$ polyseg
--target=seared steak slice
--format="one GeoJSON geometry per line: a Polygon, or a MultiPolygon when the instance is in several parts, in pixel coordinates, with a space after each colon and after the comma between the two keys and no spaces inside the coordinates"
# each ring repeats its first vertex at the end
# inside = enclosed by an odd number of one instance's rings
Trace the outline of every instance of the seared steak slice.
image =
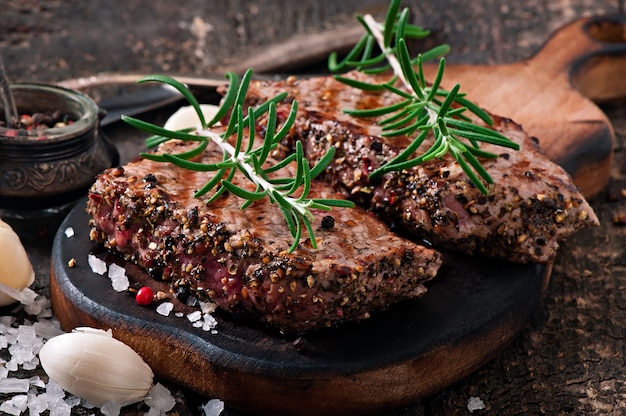
{"type": "MultiPolygon", "coordinates": [[[[281,331],[296,333],[333,325],[340,322],[365,318],[372,310],[382,309],[399,300],[421,296],[427,291],[423,284],[434,277],[441,263],[441,255],[437,252],[398,237],[373,215],[357,208],[315,212],[313,227],[318,243],[317,250],[312,249],[309,240],[303,240],[294,252],[288,253],[292,240],[279,208],[266,201],[257,202],[243,211],[239,208],[243,200],[227,193],[207,206],[204,198],[194,198],[192,193],[209,180],[211,173],[189,171],[172,165],[139,158],[120,168],[112,168],[99,175],[89,194],[87,209],[90,215],[91,239],[144,268],[157,277],[171,282],[173,292],[190,290],[201,299],[210,299],[224,310],[253,318],[281,331]]],[[[311,198],[337,197],[336,193],[326,185],[314,182],[311,198]]],[[[179,153],[186,145],[178,141],[164,144],[160,151],[179,153]]],[[[205,161],[221,161],[221,152],[214,150],[203,155],[205,161]]],[[[236,175],[233,183],[245,187],[245,180],[236,175]]]]}
{"type": "MultiPolygon", "coordinates": [[[[303,79],[290,78],[284,81],[252,83],[247,100],[253,106],[287,90],[290,95],[285,101],[297,100],[299,104],[299,117],[285,141],[285,151],[290,151],[295,140],[302,139],[307,157],[314,164],[332,144],[337,147],[336,159],[327,170],[325,180],[366,209],[375,212],[382,219],[419,239],[426,239],[439,246],[471,253],[507,259],[516,262],[550,262],[554,257],[560,240],[584,227],[598,224],[598,219],[567,173],[547,158],[536,142],[527,136],[519,125],[508,119],[495,117],[495,129],[520,144],[520,151],[485,145],[484,149],[501,155],[497,159],[485,161],[484,166],[496,182],[486,197],[476,188],[452,157],[431,161],[405,171],[388,173],[378,181],[369,181],[368,174],[398,154],[409,143],[405,137],[387,139],[380,136],[381,130],[372,119],[360,119],[345,114],[341,110],[372,108],[391,103],[397,98],[394,94],[364,92],[344,85],[330,77],[303,79]]],[[[364,78],[361,74],[353,73],[349,76],[364,78]]]]}

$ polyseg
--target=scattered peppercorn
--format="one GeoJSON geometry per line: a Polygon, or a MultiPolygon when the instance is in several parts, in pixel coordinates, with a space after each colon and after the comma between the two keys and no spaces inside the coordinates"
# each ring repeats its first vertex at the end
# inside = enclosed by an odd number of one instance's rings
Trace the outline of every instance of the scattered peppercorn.
{"type": "Polygon", "coordinates": [[[142,306],[146,306],[151,304],[154,299],[154,294],[153,290],[149,287],[147,286],[143,286],[138,290],[135,298],[137,303],[138,304],[142,306]]]}
{"type": "Polygon", "coordinates": [[[334,224],[335,222],[333,217],[329,215],[322,217],[321,225],[323,229],[325,229],[329,230],[334,228],[334,224]]]}
{"type": "Polygon", "coordinates": [[[143,181],[146,182],[153,183],[157,183],[157,179],[155,175],[152,173],[148,173],[148,174],[144,176],[143,181]]]}
{"type": "Polygon", "coordinates": [[[383,146],[381,142],[377,141],[372,141],[372,142],[370,145],[370,149],[377,153],[381,153],[383,149],[383,146]]]}
{"type": "MultiPolygon", "coordinates": [[[[37,130],[62,127],[72,124],[75,120],[71,116],[60,111],[56,110],[57,111],[39,112],[28,114],[21,114],[18,121],[12,128],[28,130],[37,130]]],[[[7,127],[4,120],[0,120],[0,127],[7,127]]]]}

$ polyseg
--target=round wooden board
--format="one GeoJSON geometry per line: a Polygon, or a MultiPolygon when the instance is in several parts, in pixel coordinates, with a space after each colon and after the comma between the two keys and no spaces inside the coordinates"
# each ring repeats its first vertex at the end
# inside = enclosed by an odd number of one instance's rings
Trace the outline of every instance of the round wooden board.
{"type": "Polygon", "coordinates": [[[179,303],[168,317],[155,312],[156,305],[141,307],[129,296],[114,291],[108,278],[92,272],[86,260],[91,252],[109,263],[123,264],[131,281],[150,285],[156,289],[165,289],[165,284],[151,279],[140,269],[94,247],[88,237],[88,220],[83,201],[79,203],[60,227],[53,244],[50,290],[53,310],[66,331],[79,326],[111,328],[114,336],[133,347],[153,369],[157,377],[178,383],[209,397],[218,397],[231,407],[245,411],[266,414],[373,414],[406,405],[446,387],[471,373],[487,362],[514,338],[540,304],[542,291],[549,278],[550,267],[532,264],[518,265],[481,258],[471,258],[447,254],[439,276],[429,286],[429,291],[423,298],[392,306],[388,311],[374,313],[369,320],[294,338],[287,338],[255,326],[240,322],[223,313],[213,314],[218,322],[215,333],[196,328],[184,317],[176,317],[175,311],[187,313],[193,309],[179,303]],[[65,230],[73,227],[74,237],[66,237],[65,230]],[[70,259],[77,260],[74,268],[67,265],[70,259]]]}

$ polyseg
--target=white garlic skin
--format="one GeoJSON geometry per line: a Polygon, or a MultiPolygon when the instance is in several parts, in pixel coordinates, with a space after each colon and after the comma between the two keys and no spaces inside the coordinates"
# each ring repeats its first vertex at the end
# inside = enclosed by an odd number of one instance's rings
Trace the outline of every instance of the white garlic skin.
{"type": "MultiPolygon", "coordinates": [[[[10,226],[0,219],[0,283],[20,291],[29,286],[33,283],[35,276],[30,260],[18,236],[10,226]]],[[[14,303],[18,300],[0,290],[0,306],[6,306],[14,303]]]]}
{"type": "Polygon", "coordinates": [[[132,348],[120,341],[113,338],[111,332],[92,328],[77,328],[75,332],[59,335],[46,342],[40,351],[39,356],[42,367],[49,376],[66,391],[91,403],[100,408],[105,402],[112,401],[123,406],[143,400],[151,390],[154,376],[152,370],[132,348]]]}
{"type": "MultiPolygon", "coordinates": [[[[194,127],[200,127],[200,122],[197,114],[192,106],[182,106],[168,118],[164,124],[164,128],[170,130],[179,130],[194,127]]],[[[211,104],[200,104],[200,108],[207,122],[211,120],[218,111],[219,107],[211,104]]]]}

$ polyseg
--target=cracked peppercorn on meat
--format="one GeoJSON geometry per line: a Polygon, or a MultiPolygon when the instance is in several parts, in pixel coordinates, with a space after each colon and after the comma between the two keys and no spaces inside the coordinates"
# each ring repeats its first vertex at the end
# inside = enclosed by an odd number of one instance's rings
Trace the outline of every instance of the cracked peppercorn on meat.
{"type": "MultiPolygon", "coordinates": [[[[375,119],[356,118],[343,113],[341,109],[359,109],[376,108],[393,103],[399,97],[389,92],[366,92],[346,86],[330,77],[299,78],[291,77],[282,81],[259,81],[252,83],[247,98],[248,104],[254,106],[286,90],[290,94],[278,107],[279,114],[285,118],[291,100],[298,100],[298,117],[279,152],[291,152],[296,140],[302,140],[309,163],[315,164],[332,144],[337,148],[335,159],[325,172],[324,179],[347,197],[385,221],[419,240],[425,239],[440,247],[522,263],[531,262],[548,263],[554,258],[560,240],[585,227],[599,225],[594,212],[565,171],[546,157],[536,141],[527,136],[520,126],[509,119],[493,116],[495,129],[520,145],[520,151],[489,145],[480,146],[485,150],[498,154],[498,158],[483,161],[483,165],[495,181],[485,196],[474,186],[455,160],[449,155],[400,172],[391,172],[376,180],[369,180],[368,174],[393,158],[411,142],[408,137],[384,138],[375,119]]],[[[357,72],[345,74],[371,83],[375,80],[357,72]]]]}
{"type": "MultiPolygon", "coordinates": [[[[441,263],[441,255],[436,251],[398,237],[373,215],[357,208],[315,212],[313,226],[318,246],[317,250],[312,249],[309,240],[303,239],[295,251],[288,253],[292,239],[279,208],[266,201],[259,201],[244,210],[239,209],[242,200],[228,192],[207,206],[205,197],[195,198],[192,194],[209,180],[211,173],[188,171],[174,165],[137,158],[123,167],[109,169],[100,174],[89,193],[87,210],[90,215],[91,239],[147,270],[155,277],[170,281],[173,293],[190,291],[201,299],[210,299],[222,309],[237,315],[250,317],[286,333],[299,333],[367,317],[371,311],[386,308],[394,302],[423,295],[427,290],[423,284],[434,277],[441,263]]],[[[339,196],[325,184],[313,182],[310,198],[329,198],[339,196]]],[[[188,146],[180,142],[169,142],[159,148],[160,152],[180,153],[188,146]]],[[[205,151],[202,162],[222,161],[221,150],[205,151]]],[[[232,181],[239,186],[247,186],[238,173],[232,181]]]]}

